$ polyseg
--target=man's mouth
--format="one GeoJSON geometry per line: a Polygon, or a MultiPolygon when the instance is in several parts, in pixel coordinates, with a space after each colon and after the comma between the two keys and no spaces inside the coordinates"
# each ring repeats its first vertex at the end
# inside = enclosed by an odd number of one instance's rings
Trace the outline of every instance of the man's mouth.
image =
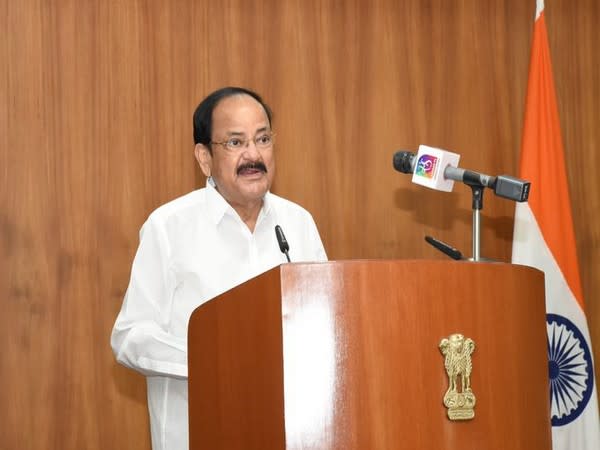
{"type": "Polygon", "coordinates": [[[252,163],[247,163],[240,165],[237,169],[237,175],[251,175],[256,174],[261,172],[263,173],[267,173],[267,169],[263,162],[254,162],[252,163]]]}

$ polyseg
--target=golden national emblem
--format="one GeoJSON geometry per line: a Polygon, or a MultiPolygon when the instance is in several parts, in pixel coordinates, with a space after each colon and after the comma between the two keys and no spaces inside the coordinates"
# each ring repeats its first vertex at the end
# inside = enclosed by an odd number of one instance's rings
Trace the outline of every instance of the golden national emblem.
{"type": "Polygon", "coordinates": [[[439,348],[445,358],[444,363],[449,385],[443,399],[444,404],[448,410],[447,412],[449,420],[468,420],[474,418],[474,408],[476,400],[471,388],[471,382],[470,378],[472,369],[472,364],[471,355],[475,348],[475,343],[471,338],[466,338],[461,334],[453,334],[440,341],[439,348]]]}

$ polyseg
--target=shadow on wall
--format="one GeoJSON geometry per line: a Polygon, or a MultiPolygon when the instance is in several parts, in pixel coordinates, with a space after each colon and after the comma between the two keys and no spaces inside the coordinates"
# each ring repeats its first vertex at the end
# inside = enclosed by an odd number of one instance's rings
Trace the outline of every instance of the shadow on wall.
{"type": "MultiPolygon", "coordinates": [[[[472,228],[473,218],[473,211],[471,207],[471,196],[469,188],[465,186],[465,193],[453,192],[449,193],[437,191],[425,188],[419,188],[418,194],[413,188],[399,188],[394,191],[394,203],[396,207],[411,214],[415,223],[433,229],[448,231],[453,228],[453,224],[458,223],[472,228]],[[426,208],[421,205],[427,204],[426,208]]],[[[512,241],[513,223],[513,216],[504,215],[507,209],[512,210],[514,203],[504,199],[500,199],[494,196],[493,192],[486,190],[484,194],[483,207],[481,214],[482,233],[492,231],[494,236],[508,244],[512,241]],[[501,202],[508,202],[508,205],[501,205],[501,202]]]]}

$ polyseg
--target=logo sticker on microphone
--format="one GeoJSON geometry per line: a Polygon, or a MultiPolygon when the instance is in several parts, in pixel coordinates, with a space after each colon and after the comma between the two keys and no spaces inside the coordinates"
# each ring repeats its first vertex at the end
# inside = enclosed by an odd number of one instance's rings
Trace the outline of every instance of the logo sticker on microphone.
{"type": "Polygon", "coordinates": [[[425,154],[420,156],[418,160],[414,174],[426,178],[431,179],[435,176],[436,170],[438,163],[438,158],[432,155],[425,154]]]}
{"type": "Polygon", "coordinates": [[[412,182],[432,189],[449,192],[452,191],[454,181],[450,179],[445,179],[445,169],[449,166],[457,167],[460,157],[458,154],[432,147],[420,145],[419,150],[415,159],[415,168],[413,173],[412,182]]]}

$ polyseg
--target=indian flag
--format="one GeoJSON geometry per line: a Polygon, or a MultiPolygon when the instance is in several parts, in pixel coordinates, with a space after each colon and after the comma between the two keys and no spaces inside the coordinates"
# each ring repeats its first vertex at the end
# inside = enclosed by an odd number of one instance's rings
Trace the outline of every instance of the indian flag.
{"type": "Polygon", "coordinates": [[[564,156],[545,20],[543,0],[537,0],[521,150],[520,176],[532,182],[528,203],[517,203],[516,207],[512,259],[513,263],[533,266],[545,272],[547,326],[552,434],[554,450],[600,450],[600,424],[592,352],[579,273],[564,156]]]}

